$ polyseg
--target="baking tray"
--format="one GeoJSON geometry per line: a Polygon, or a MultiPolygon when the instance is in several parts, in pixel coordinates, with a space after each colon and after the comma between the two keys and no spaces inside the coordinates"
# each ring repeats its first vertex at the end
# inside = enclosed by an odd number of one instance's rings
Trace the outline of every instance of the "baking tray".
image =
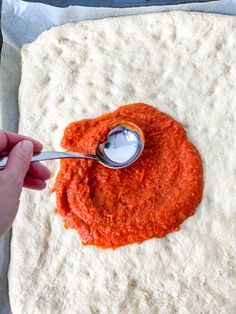
{"type": "MultiPolygon", "coordinates": [[[[76,5],[90,7],[106,7],[117,8],[138,7],[153,6],[174,5],[190,3],[201,3],[213,1],[214,0],[77,0],[65,1],[61,0],[57,1],[53,0],[43,0],[39,1],[37,0],[33,0],[29,2],[35,2],[35,3],[39,2],[59,7],[66,7],[70,5],[76,5]]],[[[219,1],[221,0],[216,0],[219,1]]],[[[25,1],[28,2],[30,1],[25,1]]]]}
{"type": "MultiPolygon", "coordinates": [[[[168,11],[177,9],[186,10],[209,12],[228,14],[236,14],[236,0],[227,0],[206,2],[206,0],[201,0],[197,1],[191,0],[190,1],[184,0],[70,0],[40,0],[42,1],[34,0],[25,2],[38,2],[56,6],[62,8],[67,8],[66,14],[61,15],[55,19],[54,23],[48,24],[48,27],[76,20],[74,13],[74,9],[70,11],[70,5],[79,5],[82,12],[82,19],[93,19],[111,16],[134,14],[159,11],[168,11]],[[84,13],[85,9],[82,7],[93,7],[91,14],[84,13]],[[159,7],[152,7],[158,3],[159,7]],[[145,11],[145,7],[150,9],[145,11]],[[133,10],[134,6],[138,9],[133,10]],[[103,12],[102,6],[105,8],[103,12]],[[69,16],[72,14],[73,18],[69,16]]],[[[15,99],[7,99],[1,96],[0,107],[0,128],[6,129],[12,131],[17,131],[18,121],[17,94],[18,86],[20,78],[20,61],[15,69],[10,69],[6,76],[5,56],[7,50],[3,50],[1,69],[1,77],[2,79],[3,67],[5,67],[4,81],[15,80],[15,89],[13,92],[15,99]]],[[[11,314],[8,295],[7,274],[10,257],[10,243],[11,233],[9,232],[0,239],[0,314],[11,314]]],[[[34,24],[30,29],[34,34],[33,36],[25,37],[25,42],[31,41],[42,31],[36,30],[34,24]]],[[[0,93],[11,93],[11,88],[6,92],[6,85],[0,86],[0,93]]],[[[14,36],[14,31],[12,32],[11,26],[9,26],[7,36],[14,36]]],[[[21,0],[2,0],[9,1],[19,3],[21,0]]],[[[18,51],[23,42],[18,43],[18,51]]],[[[38,22],[42,16],[37,14],[38,22]]],[[[17,45],[12,45],[12,49],[15,50],[17,45]]],[[[1,44],[1,34],[0,36],[0,46],[1,44]]],[[[24,28],[21,32],[24,33],[24,28]]],[[[0,4],[3,2],[0,0],[0,4]]]]}
{"type": "MultiPolygon", "coordinates": [[[[1,53],[2,43],[2,34],[0,30],[0,51],[1,53]]],[[[1,10],[2,4],[2,0],[0,0],[0,22],[1,20],[1,10]]]]}
{"type": "MultiPolygon", "coordinates": [[[[0,240],[0,313],[3,314],[9,314],[11,313],[8,294],[7,274],[10,256],[10,244],[11,232],[9,232],[3,236],[0,240]]],[[[2,33],[0,30],[0,53],[2,49],[2,33]]],[[[0,0],[0,22],[1,20],[1,16],[2,0],[0,0]]],[[[0,122],[0,129],[2,128],[1,121],[0,122]]],[[[1,58],[0,61],[1,63],[1,58]]],[[[1,116],[1,111],[0,114],[1,116]]]]}

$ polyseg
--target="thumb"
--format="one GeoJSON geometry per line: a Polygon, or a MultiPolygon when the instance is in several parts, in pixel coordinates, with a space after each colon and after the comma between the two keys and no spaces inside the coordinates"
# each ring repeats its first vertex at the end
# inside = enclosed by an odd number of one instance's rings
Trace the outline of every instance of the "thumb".
{"type": "Polygon", "coordinates": [[[24,180],[24,179],[29,168],[33,152],[33,145],[31,141],[27,140],[23,140],[15,145],[13,149],[11,151],[9,155],[7,164],[5,168],[5,172],[10,172],[13,177],[17,178],[17,182],[22,182],[22,185],[24,180]]]}
{"type": "Polygon", "coordinates": [[[33,145],[29,140],[25,140],[16,144],[9,154],[7,164],[4,170],[0,172],[0,182],[1,186],[0,193],[0,235],[7,231],[13,222],[15,218],[19,204],[19,200],[25,176],[29,168],[31,159],[33,152],[33,145]]]}

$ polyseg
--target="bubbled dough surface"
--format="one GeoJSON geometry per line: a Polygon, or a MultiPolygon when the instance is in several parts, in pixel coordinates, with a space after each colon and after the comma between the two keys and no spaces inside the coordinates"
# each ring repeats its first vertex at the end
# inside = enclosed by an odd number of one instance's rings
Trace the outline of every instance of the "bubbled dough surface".
{"type": "Polygon", "coordinates": [[[142,101],[152,104],[183,123],[191,140],[200,150],[204,165],[205,185],[203,200],[195,215],[182,224],[180,232],[173,233],[161,239],[152,239],[140,245],[131,245],[114,250],[102,250],[92,246],[83,247],[75,231],[64,229],[61,219],[54,214],[55,196],[51,191],[59,163],[47,162],[54,175],[44,192],[24,191],[19,212],[13,228],[9,277],[10,299],[13,313],[58,313],[63,314],[86,313],[141,313],[182,313],[228,313],[236,313],[235,242],[236,238],[235,215],[236,193],[236,119],[236,83],[236,18],[209,14],[174,12],[78,23],[57,27],[45,32],[33,43],[24,47],[22,51],[23,63],[19,97],[20,111],[20,132],[33,136],[44,142],[45,149],[52,150],[59,149],[63,130],[69,122],[89,117],[95,117],[105,112],[113,110],[120,104],[142,101]]]}

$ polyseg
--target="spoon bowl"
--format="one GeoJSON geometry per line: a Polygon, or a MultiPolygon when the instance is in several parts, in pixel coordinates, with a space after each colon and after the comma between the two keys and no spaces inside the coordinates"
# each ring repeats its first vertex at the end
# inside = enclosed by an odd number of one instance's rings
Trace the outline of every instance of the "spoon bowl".
{"type": "Polygon", "coordinates": [[[121,123],[111,130],[108,134],[107,141],[99,145],[96,150],[96,156],[101,164],[107,167],[119,169],[127,167],[133,163],[138,159],[142,152],[144,147],[144,136],[142,131],[139,127],[132,123],[128,122],[121,123]]]}

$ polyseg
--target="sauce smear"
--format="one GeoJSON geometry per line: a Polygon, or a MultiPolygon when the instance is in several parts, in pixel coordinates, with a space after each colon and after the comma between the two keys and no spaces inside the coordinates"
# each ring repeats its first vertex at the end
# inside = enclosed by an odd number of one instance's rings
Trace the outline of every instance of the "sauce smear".
{"type": "Polygon", "coordinates": [[[169,232],[179,230],[179,225],[187,218],[192,215],[202,198],[203,182],[203,175],[201,159],[197,150],[188,140],[182,126],[169,116],[148,105],[141,103],[120,106],[116,111],[102,116],[98,118],[71,123],[65,130],[61,145],[69,151],[76,151],[88,154],[94,154],[98,144],[104,142],[109,131],[122,121],[133,122],[143,130],[145,138],[145,145],[143,153],[137,161],[129,167],[118,170],[106,168],[95,161],[84,159],[73,159],[61,160],[61,166],[54,186],[57,204],[56,212],[62,216],[67,227],[76,229],[85,245],[92,244],[104,248],[116,248],[123,245],[142,242],[153,237],[163,237],[169,232]]]}

